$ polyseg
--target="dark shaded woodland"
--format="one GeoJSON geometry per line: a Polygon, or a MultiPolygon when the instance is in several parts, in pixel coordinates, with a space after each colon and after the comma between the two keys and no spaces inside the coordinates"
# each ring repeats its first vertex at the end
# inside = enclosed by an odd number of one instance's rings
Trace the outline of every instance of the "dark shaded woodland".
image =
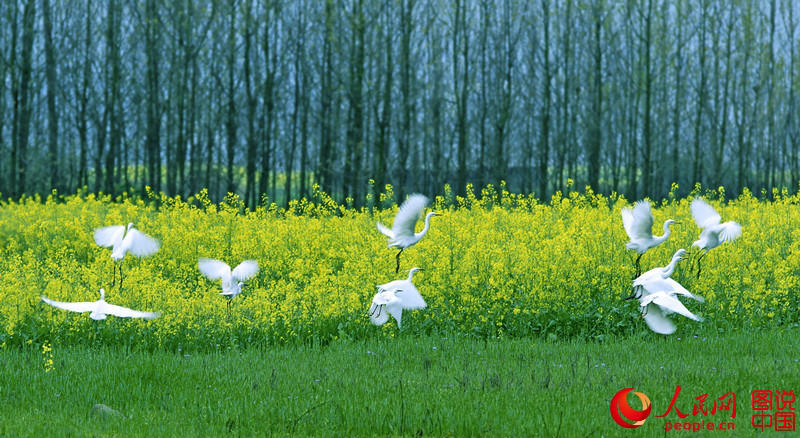
{"type": "Polygon", "coordinates": [[[68,194],[83,186],[106,193],[151,189],[186,196],[207,186],[213,199],[235,191],[249,204],[306,196],[315,183],[338,199],[363,200],[368,190],[378,191],[389,182],[400,192],[440,193],[445,182],[461,193],[468,182],[480,186],[505,180],[510,190],[545,197],[566,187],[568,178],[604,193],[619,192],[632,198],[665,196],[674,180],[686,194],[697,181],[710,188],[725,185],[730,196],[748,187],[755,192],[786,187],[794,193],[800,181],[800,125],[797,114],[800,2],[789,0],[530,0],[243,0],[229,1],[197,0],[9,0],[0,3],[0,191],[4,198],[56,190],[68,194]]]}

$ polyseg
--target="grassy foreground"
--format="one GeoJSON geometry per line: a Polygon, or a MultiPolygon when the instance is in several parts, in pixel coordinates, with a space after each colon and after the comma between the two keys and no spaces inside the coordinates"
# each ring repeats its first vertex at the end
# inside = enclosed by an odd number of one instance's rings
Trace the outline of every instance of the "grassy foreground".
{"type": "Polygon", "coordinates": [[[793,390],[800,394],[800,330],[772,330],[716,335],[710,333],[688,338],[664,338],[648,333],[602,342],[511,339],[480,341],[470,337],[419,337],[401,332],[397,338],[334,342],[326,346],[290,346],[209,353],[142,352],[118,347],[54,346],[51,351],[33,346],[0,350],[0,436],[73,436],[106,435],[170,436],[263,435],[342,436],[665,436],[665,420],[679,421],[673,410],[666,418],[654,418],[665,412],[678,384],[683,388],[675,406],[691,415],[685,420],[728,421],[729,412],[691,417],[694,398],[708,392],[709,408],[715,398],[734,390],[737,398],[736,432],[716,432],[718,436],[752,436],[750,394],[753,389],[793,390]],[[643,426],[634,432],[617,427],[608,413],[611,396],[626,386],[645,393],[651,398],[654,410],[643,426]],[[120,416],[98,414],[92,406],[102,403],[119,412],[120,416]]]}

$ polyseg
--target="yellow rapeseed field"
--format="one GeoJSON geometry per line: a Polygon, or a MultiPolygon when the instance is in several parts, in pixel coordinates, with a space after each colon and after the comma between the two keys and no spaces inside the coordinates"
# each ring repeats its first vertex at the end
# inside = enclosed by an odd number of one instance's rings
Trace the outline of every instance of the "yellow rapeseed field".
{"type": "MultiPolygon", "coordinates": [[[[627,238],[620,219],[620,209],[632,203],[620,196],[606,197],[589,192],[556,194],[547,202],[486,187],[479,196],[453,197],[448,187],[432,206],[444,216],[433,218],[429,234],[402,255],[402,268],[424,267],[414,280],[429,308],[406,313],[402,332],[392,323],[375,328],[366,314],[376,285],[407,276],[394,273],[396,249],[387,249],[386,240],[374,227],[377,220],[390,224],[397,209],[390,186],[381,200],[366,199],[369,207],[359,210],[338,205],[316,189],[311,201],[294,202],[287,211],[273,206],[247,212],[234,195],[221,204],[211,203],[203,192],[187,200],[150,194],[145,200],[126,197],[114,200],[83,194],[0,204],[0,346],[40,343],[122,344],[133,348],[210,349],[302,342],[326,342],[339,338],[391,337],[415,333],[466,334],[482,337],[547,336],[591,338],[646,330],[635,302],[620,300],[629,294],[635,254],[624,249],[627,238]],[[109,249],[96,246],[91,235],[94,228],[131,222],[163,243],[152,258],[124,258],[124,290],[110,289],[112,266],[109,249]],[[197,270],[198,257],[220,258],[233,266],[246,259],[257,259],[261,269],[227,311],[219,283],[206,280],[197,270]],[[39,300],[42,295],[61,301],[95,301],[102,286],[109,302],[141,310],[162,312],[162,317],[151,321],[110,318],[103,322],[49,307],[39,300]]],[[[679,332],[688,335],[752,327],[797,324],[800,319],[800,208],[800,197],[774,192],[772,201],[761,201],[748,193],[725,203],[720,189],[704,195],[726,220],[739,221],[744,231],[740,239],[715,249],[703,259],[703,275],[699,280],[688,273],[688,262],[683,262],[673,277],[708,302],[686,304],[706,318],[706,322],[679,321],[679,332]]],[[[691,197],[654,203],[655,233],[667,217],[681,221],[667,242],[643,255],[642,270],[666,265],[676,249],[689,247],[699,234],[689,211],[691,197]]]]}

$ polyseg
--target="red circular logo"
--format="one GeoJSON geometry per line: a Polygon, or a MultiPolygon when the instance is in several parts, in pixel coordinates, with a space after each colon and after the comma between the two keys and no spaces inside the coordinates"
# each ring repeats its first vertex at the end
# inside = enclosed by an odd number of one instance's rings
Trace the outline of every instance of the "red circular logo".
{"type": "Polygon", "coordinates": [[[636,428],[641,426],[649,415],[651,411],[651,404],[649,398],[644,394],[640,392],[633,392],[638,397],[643,405],[641,410],[632,409],[628,402],[627,396],[634,388],[625,388],[616,393],[611,400],[610,407],[611,416],[619,425],[625,428],[636,428]]]}

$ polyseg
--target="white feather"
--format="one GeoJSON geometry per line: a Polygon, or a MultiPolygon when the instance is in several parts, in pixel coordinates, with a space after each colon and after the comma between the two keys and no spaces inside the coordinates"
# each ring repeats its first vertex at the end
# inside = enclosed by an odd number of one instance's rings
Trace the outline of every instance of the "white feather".
{"type": "Polygon", "coordinates": [[[140,257],[146,257],[151,255],[158,251],[160,244],[158,241],[134,228],[131,228],[128,232],[123,240],[123,245],[127,246],[128,251],[135,256],[140,257]]]}
{"type": "Polygon", "coordinates": [[[64,310],[80,313],[91,312],[90,317],[95,320],[101,320],[106,319],[106,315],[113,315],[119,317],[152,319],[156,318],[161,314],[152,312],[144,312],[135,310],[120,306],[107,303],[104,299],[104,291],[100,288],[101,299],[94,302],[62,302],[49,299],[45,297],[41,297],[42,301],[54,307],[64,310]]]}
{"type": "Polygon", "coordinates": [[[658,306],[654,304],[650,304],[645,308],[645,312],[643,318],[650,329],[657,333],[667,335],[674,333],[676,329],[675,324],[668,318],[664,314],[658,306]]]}
{"type": "Polygon", "coordinates": [[[254,260],[246,260],[241,263],[232,271],[231,276],[238,281],[244,281],[249,279],[258,273],[259,269],[257,262],[254,260]]]}
{"type": "Polygon", "coordinates": [[[122,239],[126,228],[122,225],[116,225],[114,226],[109,226],[97,229],[94,232],[94,240],[99,246],[110,247],[121,244],[122,239]]]}

